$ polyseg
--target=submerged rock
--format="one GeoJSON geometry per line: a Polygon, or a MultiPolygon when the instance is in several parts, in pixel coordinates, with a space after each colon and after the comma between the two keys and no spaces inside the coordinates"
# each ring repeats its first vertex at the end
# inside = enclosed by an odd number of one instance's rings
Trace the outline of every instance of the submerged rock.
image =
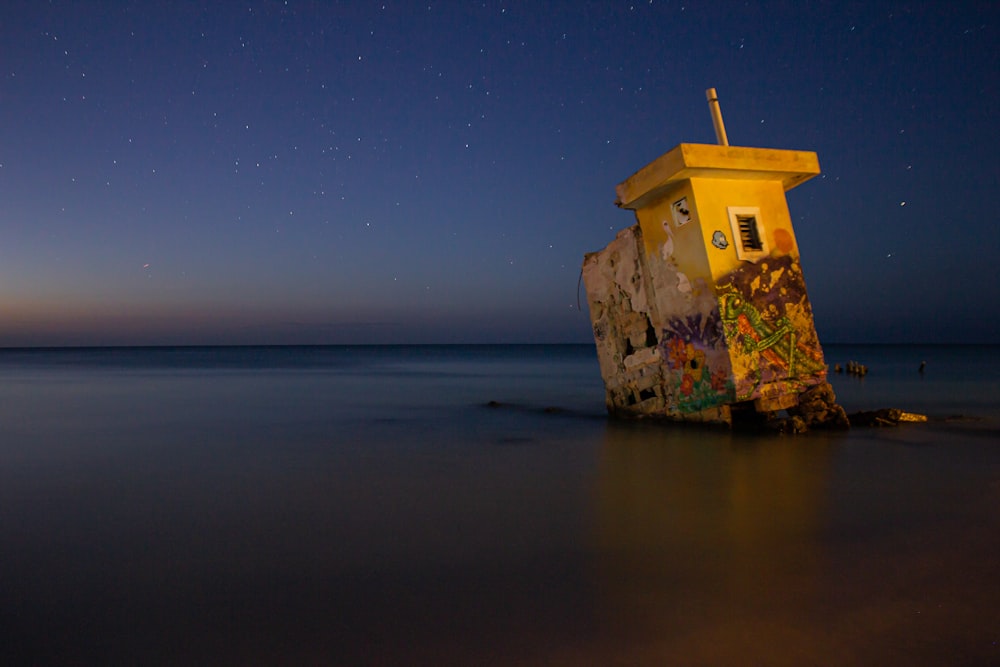
{"type": "Polygon", "coordinates": [[[799,404],[786,410],[791,417],[800,419],[807,429],[817,428],[836,429],[844,429],[849,428],[851,424],[844,409],[836,401],[836,397],[832,387],[827,381],[811,387],[799,395],[799,404]]]}
{"type": "Polygon", "coordinates": [[[918,423],[927,421],[927,416],[920,414],[907,412],[893,408],[888,408],[872,411],[864,411],[853,413],[849,416],[851,426],[873,426],[877,427],[888,426],[897,426],[901,423],[918,423]]]}

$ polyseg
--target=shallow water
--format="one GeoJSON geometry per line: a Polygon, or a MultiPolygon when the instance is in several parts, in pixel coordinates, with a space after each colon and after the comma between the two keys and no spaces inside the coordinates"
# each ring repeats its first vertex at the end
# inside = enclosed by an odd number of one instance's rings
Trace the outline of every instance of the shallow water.
{"type": "Polygon", "coordinates": [[[275,348],[0,351],[0,523],[1,651],[14,664],[788,664],[996,664],[1000,659],[1000,510],[1000,440],[997,348],[826,348],[829,363],[858,360],[871,368],[867,378],[831,377],[848,410],[891,406],[932,414],[929,424],[798,437],[766,437],[605,419],[599,372],[590,346],[275,348]]]}

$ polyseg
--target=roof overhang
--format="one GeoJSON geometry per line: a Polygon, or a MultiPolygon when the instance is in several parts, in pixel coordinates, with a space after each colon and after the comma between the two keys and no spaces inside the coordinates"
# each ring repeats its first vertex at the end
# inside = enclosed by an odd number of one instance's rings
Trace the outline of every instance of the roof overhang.
{"type": "Polygon", "coordinates": [[[703,144],[690,144],[682,143],[644,167],[616,187],[617,199],[615,204],[623,209],[637,209],[654,200],[677,183],[692,178],[701,178],[779,181],[786,191],[821,173],[816,152],[703,144]]]}

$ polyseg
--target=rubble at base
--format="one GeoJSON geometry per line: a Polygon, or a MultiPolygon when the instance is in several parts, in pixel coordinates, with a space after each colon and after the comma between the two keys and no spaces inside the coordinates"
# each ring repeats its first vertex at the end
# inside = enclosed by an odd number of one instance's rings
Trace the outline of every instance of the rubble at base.
{"type": "Polygon", "coordinates": [[[733,427],[739,430],[759,430],[782,434],[802,434],[814,430],[847,430],[854,427],[895,427],[907,423],[926,423],[928,419],[926,415],[890,408],[868,411],[861,411],[847,415],[843,408],[836,403],[832,388],[829,384],[820,384],[801,394],[799,405],[787,410],[787,416],[782,416],[777,412],[768,414],[744,415],[741,420],[733,419],[733,427]]]}
{"type": "Polygon", "coordinates": [[[836,397],[832,387],[828,382],[822,382],[804,391],[799,397],[798,405],[788,409],[789,417],[801,419],[806,428],[848,429],[851,424],[844,409],[836,403],[836,397]]]}
{"type": "Polygon", "coordinates": [[[836,403],[836,397],[832,386],[827,382],[822,382],[802,392],[798,397],[798,404],[786,409],[787,417],[778,412],[764,413],[753,413],[749,411],[742,415],[734,412],[733,427],[738,430],[761,430],[784,434],[801,434],[813,430],[845,430],[850,428],[851,424],[843,407],[836,403]]]}
{"type": "Polygon", "coordinates": [[[855,427],[894,427],[907,423],[926,423],[928,419],[926,415],[890,408],[857,412],[850,415],[838,404],[832,386],[825,382],[812,387],[799,395],[799,404],[785,410],[786,416],[779,412],[757,413],[751,410],[740,411],[734,410],[732,424],[735,430],[757,430],[783,434],[802,434],[814,430],[845,430],[855,427]]]}

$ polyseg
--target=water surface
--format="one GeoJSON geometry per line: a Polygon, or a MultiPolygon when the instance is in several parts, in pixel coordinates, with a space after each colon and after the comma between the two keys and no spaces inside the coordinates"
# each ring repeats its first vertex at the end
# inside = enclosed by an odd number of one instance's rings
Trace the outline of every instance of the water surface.
{"type": "Polygon", "coordinates": [[[865,380],[833,375],[834,386],[848,410],[895,406],[932,415],[928,425],[792,437],[756,437],[719,430],[609,421],[591,346],[461,346],[453,347],[208,348],[0,351],[0,625],[8,664],[772,664],[997,664],[999,657],[1000,452],[997,348],[826,348],[829,363],[859,360],[871,368],[865,380]]]}

